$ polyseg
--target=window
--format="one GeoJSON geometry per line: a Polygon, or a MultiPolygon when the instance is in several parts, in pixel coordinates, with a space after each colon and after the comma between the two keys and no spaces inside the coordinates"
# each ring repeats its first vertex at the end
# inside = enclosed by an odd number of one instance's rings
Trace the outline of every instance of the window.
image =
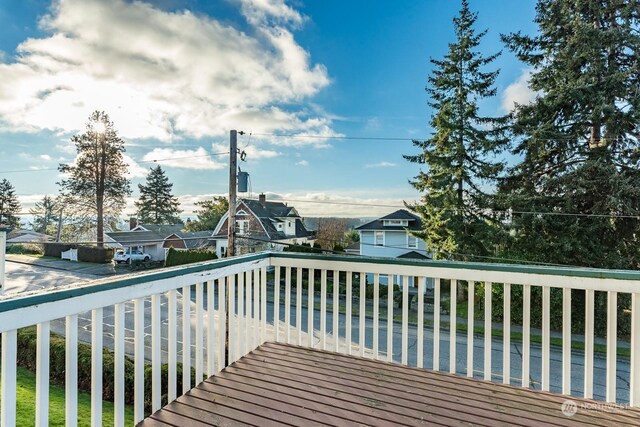
{"type": "Polygon", "coordinates": [[[408,233],[407,234],[407,247],[410,248],[417,248],[417,238],[414,236],[408,233]]]}
{"type": "Polygon", "coordinates": [[[247,233],[249,228],[249,221],[247,220],[237,220],[236,223],[237,234],[243,235],[247,233]]]}
{"type": "Polygon", "coordinates": [[[393,219],[387,219],[389,220],[384,220],[383,223],[384,226],[408,226],[408,222],[407,220],[393,219]]]}
{"type": "Polygon", "coordinates": [[[375,245],[378,246],[384,246],[384,231],[376,231],[375,234],[375,245]]]}

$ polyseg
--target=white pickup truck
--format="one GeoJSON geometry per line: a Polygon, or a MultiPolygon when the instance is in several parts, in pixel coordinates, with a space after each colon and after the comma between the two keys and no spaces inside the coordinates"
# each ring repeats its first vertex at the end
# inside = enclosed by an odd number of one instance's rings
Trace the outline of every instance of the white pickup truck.
{"type": "Polygon", "coordinates": [[[118,264],[123,263],[129,263],[131,259],[131,261],[142,261],[146,262],[152,260],[150,255],[139,250],[131,250],[129,251],[117,251],[114,257],[114,259],[118,264]]]}

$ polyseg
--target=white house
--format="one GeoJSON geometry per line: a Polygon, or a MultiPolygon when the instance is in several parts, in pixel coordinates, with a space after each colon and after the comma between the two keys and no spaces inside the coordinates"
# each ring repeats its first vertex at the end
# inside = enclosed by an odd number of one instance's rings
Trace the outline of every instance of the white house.
{"type": "Polygon", "coordinates": [[[179,232],[185,227],[181,224],[164,224],[160,225],[152,224],[138,224],[132,219],[129,231],[115,232],[105,232],[105,242],[108,246],[128,250],[140,250],[150,255],[152,260],[157,261],[165,260],[165,250],[163,245],[167,237],[179,232]]]}
{"type": "MultiPolygon", "coordinates": [[[[390,214],[355,228],[360,233],[360,255],[365,256],[395,258],[406,258],[427,260],[431,258],[431,254],[424,241],[415,237],[410,231],[422,231],[422,222],[420,217],[404,209],[400,209],[390,214]]],[[[380,276],[380,283],[386,284],[388,280],[386,276],[380,276]]],[[[398,276],[394,276],[394,284],[400,284],[402,279],[398,276]]],[[[410,284],[417,285],[414,278],[410,278],[410,284]]],[[[431,280],[427,280],[427,287],[431,284],[431,280]]],[[[368,276],[367,280],[371,282],[372,278],[368,276]]]]}
{"type": "MultiPolygon", "coordinates": [[[[236,208],[236,234],[238,253],[254,252],[267,249],[272,250],[281,250],[288,244],[296,244],[307,243],[313,240],[314,234],[306,229],[302,218],[294,208],[288,206],[284,203],[267,201],[265,194],[260,194],[258,200],[252,199],[239,199],[236,208]]],[[[228,211],[220,220],[213,233],[212,238],[215,242],[217,255],[221,257],[225,255],[228,244],[228,211]]]]}

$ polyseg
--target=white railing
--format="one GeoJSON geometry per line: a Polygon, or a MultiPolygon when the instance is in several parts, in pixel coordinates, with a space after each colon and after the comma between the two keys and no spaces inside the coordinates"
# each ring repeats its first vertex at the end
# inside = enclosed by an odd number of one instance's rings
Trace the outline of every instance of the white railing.
{"type": "Polygon", "coordinates": [[[269,339],[438,370],[516,385],[640,406],[640,274],[635,272],[579,269],[564,269],[507,265],[376,259],[359,257],[277,253],[263,253],[95,282],[81,286],[0,299],[0,331],[2,335],[1,386],[1,425],[16,425],[16,378],[18,329],[30,326],[37,326],[35,425],[49,425],[49,331],[66,336],[65,400],[67,425],[77,425],[78,342],[91,343],[91,424],[102,425],[103,377],[103,347],[114,351],[114,425],[125,425],[125,355],[134,359],[134,424],[145,418],[144,365],[151,364],[151,411],[160,409],[164,393],[170,401],[269,339]],[[619,355],[617,315],[619,294],[631,294],[630,357],[619,355]],[[606,319],[608,332],[604,344],[596,346],[594,295],[599,291],[607,293],[606,319]],[[579,336],[571,335],[572,289],[585,291],[585,332],[579,336]],[[554,334],[550,329],[551,289],[562,289],[562,330],[554,334]],[[531,329],[531,294],[535,288],[541,288],[542,312],[541,329],[531,329]],[[487,289],[502,290],[502,301],[492,301],[493,292],[485,292],[481,302],[484,320],[476,319],[476,288],[482,285],[487,289]],[[512,295],[522,292],[522,326],[512,320],[512,295]],[[458,292],[465,291],[469,309],[458,319],[458,292]],[[498,305],[503,311],[502,322],[492,322],[490,311],[498,305]],[[168,364],[167,384],[163,387],[161,374],[163,362],[168,364]],[[383,294],[385,280],[399,283],[398,293],[389,285],[383,294]],[[228,319],[228,355],[224,350],[228,319]],[[409,309],[410,296],[415,294],[416,304],[409,309]],[[179,363],[183,373],[179,390],[179,363]],[[604,346],[606,353],[597,352],[604,346]]]}

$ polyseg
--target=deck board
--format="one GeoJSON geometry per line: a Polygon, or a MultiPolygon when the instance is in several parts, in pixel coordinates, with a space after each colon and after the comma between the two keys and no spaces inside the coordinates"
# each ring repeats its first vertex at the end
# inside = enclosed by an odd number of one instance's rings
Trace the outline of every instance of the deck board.
{"type": "Polygon", "coordinates": [[[578,406],[578,412],[569,418],[561,413],[561,404],[568,398],[561,395],[538,391],[352,356],[278,343],[267,342],[154,414],[140,424],[145,427],[168,426],[325,426],[453,425],[494,426],[597,426],[640,425],[640,409],[616,408],[597,411],[580,408],[583,404],[594,405],[602,402],[570,397],[578,406]]]}

